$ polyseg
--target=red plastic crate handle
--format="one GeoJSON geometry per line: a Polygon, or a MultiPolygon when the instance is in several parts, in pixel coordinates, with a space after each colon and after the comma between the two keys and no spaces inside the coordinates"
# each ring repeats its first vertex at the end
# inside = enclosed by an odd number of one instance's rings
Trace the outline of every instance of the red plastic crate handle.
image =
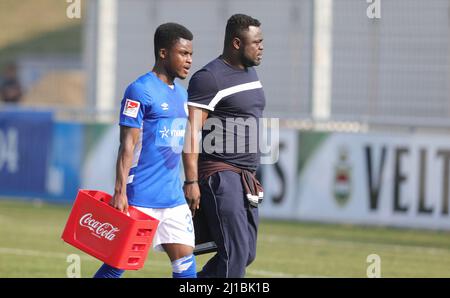
{"type": "Polygon", "coordinates": [[[108,194],[100,191],[92,190],[81,190],[89,196],[97,200],[102,202],[109,203],[109,202],[112,198],[113,197],[108,194]]]}
{"type": "MultiPolygon", "coordinates": [[[[116,210],[119,210],[110,204],[112,199],[112,196],[106,193],[100,191],[92,190],[84,190],[88,195],[101,202],[116,210]]],[[[123,213],[130,217],[131,215],[129,212],[127,213],[123,213]]]]}

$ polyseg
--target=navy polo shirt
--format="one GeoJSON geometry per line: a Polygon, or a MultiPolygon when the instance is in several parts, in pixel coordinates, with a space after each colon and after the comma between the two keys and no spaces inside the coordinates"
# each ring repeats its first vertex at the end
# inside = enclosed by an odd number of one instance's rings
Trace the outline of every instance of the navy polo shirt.
{"type": "Polygon", "coordinates": [[[259,138],[259,120],[262,116],[265,105],[265,98],[262,86],[255,69],[251,67],[239,69],[227,64],[219,56],[193,75],[189,83],[188,92],[188,105],[208,110],[208,118],[202,130],[202,145],[199,160],[215,160],[222,161],[240,168],[254,171],[258,168],[260,161],[259,138]]]}

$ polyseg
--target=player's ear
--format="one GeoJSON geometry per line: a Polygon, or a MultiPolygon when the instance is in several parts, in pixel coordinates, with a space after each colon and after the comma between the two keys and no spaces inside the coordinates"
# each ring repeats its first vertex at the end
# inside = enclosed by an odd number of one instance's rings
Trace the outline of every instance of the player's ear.
{"type": "Polygon", "coordinates": [[[159,58],[162,59],[166,59],[167,55],[167,49],[163,48],[162,47],[159,51],[159,58]]]}
{"type": "Polygon", "coordinates": [[[241,41],[238,37],[234,37],[232,41],[232,45],[234,49],[239,50],[241,46],[241,41]]]}

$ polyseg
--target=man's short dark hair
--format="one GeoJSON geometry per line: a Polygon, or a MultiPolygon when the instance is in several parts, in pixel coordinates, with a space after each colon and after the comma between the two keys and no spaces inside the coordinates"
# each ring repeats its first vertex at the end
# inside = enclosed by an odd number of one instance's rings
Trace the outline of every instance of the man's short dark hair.
{"type": "Polygon", "coordinates": [[[180,38],[192,41],[193,39],[193,34],[185,27],[179,24],[175,23],[166,23],[159,26],[156,30],[154,36],[154,47],[155,59],[158,60],[159,56],[159,49],[165,48],[169,50],[180,38]]]}
{"type": "Polygon", "coordinates": [[[225,38],[225,45],[229,45],[231,43],[232,39],[236,37],[241,38],[244,31],[248,31],[250,26],[258,27],[261,25],[260,21],[247,15],[243,14],[234,14],[228,19],[226,27],[225,38]]]}

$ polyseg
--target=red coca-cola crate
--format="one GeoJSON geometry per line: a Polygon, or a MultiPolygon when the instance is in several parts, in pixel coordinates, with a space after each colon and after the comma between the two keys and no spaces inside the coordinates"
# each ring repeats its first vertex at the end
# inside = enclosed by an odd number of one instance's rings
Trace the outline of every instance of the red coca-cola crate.
{"type": "Polygon", "coordinates": [[[112,197],[108,194],[100,191],[92,190],[80,190],[75,201],[71,212],[62,235],[62,239],[66,242],[113,267],[126,270],[136,270],[142,268],[147,257],[148,251],[150,247],[159,222],[158,220],[146,214],[131,206],[128,209],[129,215],[122,212],[109,205],[112,197]]]}

